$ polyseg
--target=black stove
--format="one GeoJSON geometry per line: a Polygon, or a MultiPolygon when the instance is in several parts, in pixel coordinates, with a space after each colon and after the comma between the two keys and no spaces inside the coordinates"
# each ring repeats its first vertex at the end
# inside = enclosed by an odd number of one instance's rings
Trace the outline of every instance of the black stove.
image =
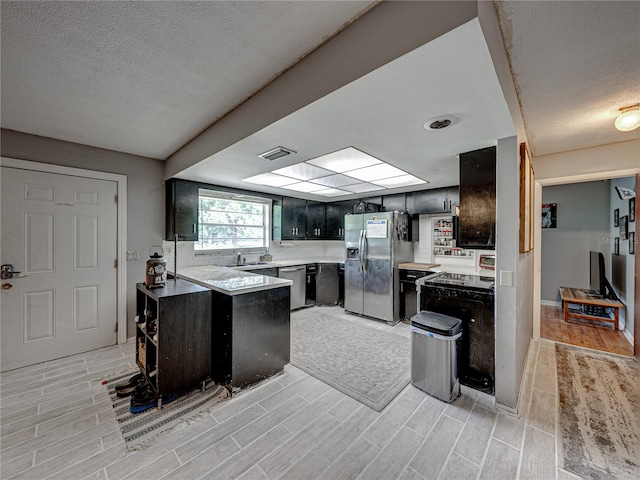
{"type": "Polygon", "coordinates": [[[462,320],[463,332],[459,345],[458,358],[459,379],[462,384],[490,394],[494,394],[495,370],[495,352],[494,291],[495,281],[493,277],[485,276],[449,273],[444,273],[419,280],[420,297],[419,302],[420,309],[448,315],[462,320]]]}
{"type": "Polygon", "coordinates": [[[494,292],[495,281],[494,277],[452,273],[444,272],[436,276],[432,276],[425,280],[423,284],[425,285],[458,287],[468,290],[483,292],[494,292]]]}

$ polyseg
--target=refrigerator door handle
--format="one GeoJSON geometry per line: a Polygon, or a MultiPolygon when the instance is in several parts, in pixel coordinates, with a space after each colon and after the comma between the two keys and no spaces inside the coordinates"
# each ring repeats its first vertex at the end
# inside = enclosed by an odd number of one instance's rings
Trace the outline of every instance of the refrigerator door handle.
{"type": "Polygon", "coordinates": [[[362,243],[362,248],[361,252],[362,258],[362,269],[363,273],[366,272],[366,260],[368,256],[368,245],[366,233],[366,230],[363,230],[362,243]]]}
{"type": "Polygon", "coordinates": [[[360,230],[359,239],[358,251],[360,267],[360,272],[364,272],[363,251],[364,247],[364,230],[360,230]]]}

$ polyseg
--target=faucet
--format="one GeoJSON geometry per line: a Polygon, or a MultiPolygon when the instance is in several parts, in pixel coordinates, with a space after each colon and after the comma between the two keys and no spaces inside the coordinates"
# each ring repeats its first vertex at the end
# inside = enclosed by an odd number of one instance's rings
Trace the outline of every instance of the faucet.
{"type": "Polygon", "coordinates": [[[236,255],[236,265],[241,265],[242,261],[242,257],[241,256],[242,252],[240,251],[238,251],[236,255]]]}

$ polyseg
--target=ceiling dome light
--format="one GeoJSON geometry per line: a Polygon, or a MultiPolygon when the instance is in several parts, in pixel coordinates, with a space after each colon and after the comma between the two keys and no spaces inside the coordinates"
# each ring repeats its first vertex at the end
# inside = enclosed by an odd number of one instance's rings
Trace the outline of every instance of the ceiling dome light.
{"type": "Polygon", "coordinates": [[[620,114],[615,121],[615,126],[618,130],[623,131],[630,131],[640,127],[640,104],[634,104],[619,109],[621,113],[620,114]]]}
{"type": "Polygon", "coordinates": [[[426,130],[440,130],[458,123],[460,117],[450,114],[446,114],[433,118],[429,120],[423,125],[426,130]]]}

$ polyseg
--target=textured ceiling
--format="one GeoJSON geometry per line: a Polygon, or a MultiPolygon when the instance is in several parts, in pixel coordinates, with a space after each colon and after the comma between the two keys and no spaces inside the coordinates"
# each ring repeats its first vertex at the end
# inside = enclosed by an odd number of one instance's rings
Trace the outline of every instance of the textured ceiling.
{"type": "MultiPolygon", "coordinates": [[[[2,128],[164,160],[319,45],[377,3],[365,1],[301,1],[109,2],[1,1],[1,124],[2,128]]],[[[181,177],[207,177],[207,166],[215,165],[217,177],[230,184],[248,176],[272,169],[254,160],[256,153],[283,144],[306,156],[285,160],[288,164],[352,145],[432,182],[431,186],[457,183],[455,153],[482,146],[514,131],[505,118],[506,110],[477,19],[363,77],[226,149],[227,161],[221,161],[215,151],[209,159],[182,172],[181,177]],[[467,119],[434,139],[421,126],[429,117],[444,113],[460,114],[467,119]],[[228,161],[236,156],[253,160],[228,161]]],[[[620,133],[612,126],[619,107],[640,101],[640,1],[510,1],[495,2],[521,105],[532,154],[536,156],[637,139],[640,131],[620,133]]]]}
{"type": "Polygon", "coordinates": [[[640,1],[506,1],[496,3],[498,13],[518,92],[532,155],[537,156],[614,143],[640,138],[640,130],[623,133],[614,129],[614,120],[623,106],[640,102],[640,1]]]}
{"type": "MultiPolygon", "coordinates": [[[[515,130],[499,85],[478,20],[475,19],[381,67],[187,169],[179,177],[241,188],[254,188],[254,184],[242,183],[241,179],[252,176],[246,172],[262,173],[352,146],[405,171],[429,182],[424,188],[431,188],[457,185],[459,181],[458,154],[495,144],[497,139],[515,135],[515,130]],[[426,130],[423,125],[430,119],[444,114],[453,114],[460,118],[460,122],[441,131],[426,130]],[[260,153],[279,145],[292,149],[297,153],[272,162],[256,157],[260,153]]],[[[279,193],[277,188],[262,187],[261,191],[279,193]]],[[[324,200],[311,194],[295,194],[306,198],[324,200]]],[[[416,190],[415,186],[394,190],[399,191],[416,190]]]]}
{"type": "Polygon", "coordinates": [[[344,24],[369,8],[372,2],[281,1],[115,2],[1,1],[2,70],[2,127],[8,129],[160,159],[165,159],[202,130],[257,91],[274,77],[342,28],[344,24]]]}

